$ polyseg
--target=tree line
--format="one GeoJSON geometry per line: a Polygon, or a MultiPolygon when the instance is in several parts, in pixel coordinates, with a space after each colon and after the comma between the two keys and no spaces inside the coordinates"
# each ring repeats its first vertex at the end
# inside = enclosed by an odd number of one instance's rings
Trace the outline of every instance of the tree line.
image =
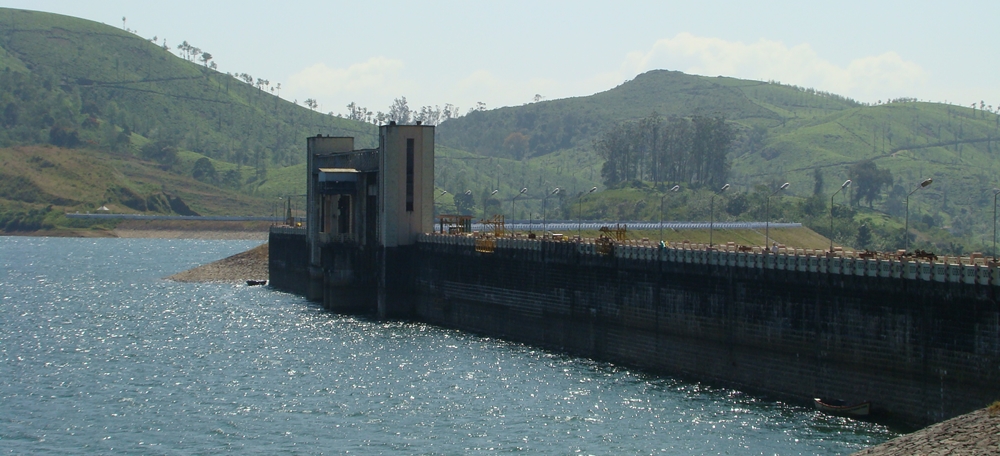
{"type": "MultiPolygon", "coordinates": [[[[373,112],[367,108],[352,102],[346,106],[348,112],[343,117],[352,120],[379,125],[386,124],[391,121],[401,124],[411,124],[419,121],[426,125],[437,125],[447,120],[457,118],[462,116],[460,108],[450,103],[446,103],[443,108],[439,105],[429,106],[423,106],[418,109],[411,109],[405,97],[395,98],[386,112],[378,111],[373,112]]],[[[476,108],[470,108],[468,113],[486,111],[486,103],[478,102],[476,108]]]]}
{"type": "Polygon", "coordinates": [[[670,117],[665,119],[655,113],[644,119],[619,123],[599,136],[593,143],[594,150],[605,162],[601,170],[601,176],[605,186],[614,187],[630,181],[683,182],[693,186],[722,186],[727,179],[731,167],[727,157],[735,137],[734,128],[721,116],[670,117]]]}

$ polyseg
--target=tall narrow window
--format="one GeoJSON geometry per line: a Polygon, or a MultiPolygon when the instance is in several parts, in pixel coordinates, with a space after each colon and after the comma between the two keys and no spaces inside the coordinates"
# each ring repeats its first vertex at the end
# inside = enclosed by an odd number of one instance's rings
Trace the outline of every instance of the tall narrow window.
{"type": "Polygon", "coordinates": [[[414,210],[414,139],[408,138],[406,141],[406,211],[411,212],[414,210]]]}

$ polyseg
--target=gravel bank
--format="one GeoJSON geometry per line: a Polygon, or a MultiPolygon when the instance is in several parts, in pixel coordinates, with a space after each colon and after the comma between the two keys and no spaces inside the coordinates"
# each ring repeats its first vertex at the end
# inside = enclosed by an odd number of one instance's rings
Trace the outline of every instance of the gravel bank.
{"type": "Polygon", "coordinates": [[[155,220],[125,220],[118,223],[111,233],[115,236],[123,238],[155,238],[188,239],[237,240],[267,240],[270,223],[266,222],[229,222],[207,221],[155,220]]]}
{"type": "Polygon", "coordinates": [[[168,277],[166,279],[181,282],[236,282],[241,283],[247,280],[268,280],[268,245],[264,244],[250,250],[201,266],[168,277]]]}
{"type": "Polygon", "coordinates": [[[172,239],[198,239],[221,240],[267,240],[269,232],[253,231],[203,230],[179,230],[157,229],[116,229],[111,232],[117,237],[122,238],[149,238],[172,239]]]}
{"type": "Polygon", "coordinates": [[[856,453],[854,455],[873,456],[946,455],[1000,455],[1000,414],[983,409],[945,421],[897,438],[880,445],[856,453]]]}

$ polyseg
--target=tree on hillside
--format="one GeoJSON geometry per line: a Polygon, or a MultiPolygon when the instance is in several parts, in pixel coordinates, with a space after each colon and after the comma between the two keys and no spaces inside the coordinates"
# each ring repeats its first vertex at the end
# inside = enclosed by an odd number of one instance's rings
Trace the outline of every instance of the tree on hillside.
{"type": "Polygon", "coordinates": [[[56,146],[70,148],[77,147],[80,143],[80,139],[77,130],[63,123],[58,123],[50,128],[49,135],[50,143],[56,146]]]}
{"type": "Polygon", "coordinates": [[[201,60],[204,66],[208,67],[210,62],[213,58],[212,54],[211,54],[207,52],[203,52],[200,57],[199,60],[201,60]]]}
{"type": "Polygon", "coordinates": [[[524,159],[529,145],[529,138],[520,132],[512,132],[505,138],[503,146],[506,151],[516,160],[520,160],[524,159]]]}
{"type": "Polygon", "coordinates": [[[372,114],[367,108],[359,106],[354,102],[351,102],[351,103],[347,105],[348,112],[346,117],[351,120],[369,122],[371,118],[372,114]]]}
{"type": "Polygon", "coordinates": [[[404,125],[410,123],[412,114],[410,108],[408,107],[406,97],[401,97],[394,100],[387,114],[387,121],[394,121],[398,124],[404,125]]]}
{"type": "Polygon", "coordinates": [[[878,169],[877,164],[871,160],[866,160],[852,165],[848,170],[848,174],[853,183],[855,190],[852,195],[851,200],[854,205],[858,205],[863,198],[871,209],[873,202],[881,198],[882,189],[893,184],[893,179],[890,171],[878,169]]]}
{"type": "Polygon", "coordinates": [[[194,165],[192,171],[192,177],[198,180],[211,183],[215,183],[217,181],[218,177],[217,171],[211,161],[207,157],[202,157],[197,160],[194,165]]]}
{"type": "Polygon", "coordinates": [[[729,164],[726,158],[734,138],[734,133],[723,117],[696,116],[692,118],[672,117],[664,122],[655,114],[645,119],[618,124],[602,134],[594,143],[594,148],[598,155],[605,160],[602,170],[602,177],[606,186],[612,187],[627,181],[685,182],[691,185],[722,186],[729,173],[729,164]]]}
{"type": "Polygon", "coordinates": [[[473,215],[476,208],[474,194],[469,190],[454,194],[454,203],[456,207],[456,211],[461,215],[473,215]]]}
{"type": "Polygon", "coordinates": [[[140,152],[144,158],[158,162],[169,167],[178,163],[179,161],[177,145],[177,141],[170,139],[160,139],[149,142],[142,147],[140,152]]]}
{"type": "Polygon", "coordinates": [[[813,195],[818,195],[822,194],[823,189],[824,185],[824,178],[823,173],[821,168],[818,167],[814,169],[813,178],[814,176],[814,184],[813,195]]]}
{"type": "Polygon", "coordinates": [[[439,106],[422,106],[418,114],[415,115],[415,120],[427,125],[438,125],[442,120],[442,112],[439,106]]]}

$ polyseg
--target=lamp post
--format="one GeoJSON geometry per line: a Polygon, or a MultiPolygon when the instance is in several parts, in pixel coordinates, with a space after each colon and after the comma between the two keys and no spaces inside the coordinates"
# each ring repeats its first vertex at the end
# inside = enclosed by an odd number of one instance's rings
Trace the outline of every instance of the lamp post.
{"type": "Polygon", "coordinates": [[[720,194],[730,188],[730,184],[725,184],[719,191],[718,193],[713,193],[711,197],[710,204],[710,244],[709,248],[711,249],[713,245],[714,218],[714,200],[717,195],[720,194]]]}
{"type": "MultiPolygon", "coordinates": [[[[440,217],[445,214],[438,214],[439,218],[439,222],[440,232],[442,235],[444,232],[443,228],[444,222],[444,220],[440,217]]],[[[446,190],[442,190],[440,194],[439,193],[439,197],[443,196],[448,193],[450,193],[446,190]]]]}
{"type": "Polygon", "coordinates": [[[546,207],[547,201],[548,196],[554,195],[560,192],[560,188],[556,187],[553,191],[546,195],[543,199],[543,232],[542,234],[544,239],[546,233],[547,211],[546,207]]]}
{"type": "MultiPolygon", "coordinates": [[[[668,193],[664,193],[660,199],[660,207],[659,230],[659,234],[660,242],[663,243],[663,216],[664,200],[668,193]]],[[[670,192],[676,192],[680,190],[680,185],[676,185],[670,189],[670,192]]]]}
{"type": "Polygon", "coordinates": [[[787,189],[791,183],[786,182],[767,196],[766,200],[765,223],[765,239],[764,246],[766,250],[769,240],[769,201],[770,197],[776,194],[780,191],[787,189]]]}
{"type": "Polygon", "coordinates": [[[908,240],[909,236],[908,227],[908,203],[910,195],[919,190],[928,186],[933,182],[933,178],[928,178],[923,181],[915,188],[908,193],[906,197],[906,209],[904,231],[904,251],[908,251],[908,240]]]}
{"type": "Polygon", "coordinates": [[[833,215],[834,196],[851,185],[852,181],[848,178],[842,185],[835,193],[831,195],[830,210],[830,252],[832,253],[834,248],[833,243],[834,232],[833,215]]]}
{"type": "Polygon", "coordinates": [[[993,219],[993,251],[992,255],[994,264],[996,262],[996,258],[997,252],[996,248],[997,232],[997,196],[1000,195],[1000,189],[994,188],[994,196],[993,219]]]}
{"type": "MultiPolygon", "coordinates": [[[[486,216],[486,202],[484,199],[483,204],[483,218],[485,222],[486,216]]],[[[495,189],[490,193],[489,198],[491,198],[498,193],[499,189],[495,189]]]]}
{"type": "Polygon", "coordinates": [[[578,237],[582,238],[582,198],[588,194],[592,193],[597,190],[597,186],[591,188],[588,192],[585,193],[581,192],[578,199],[578,216],[579,220],[578,227],[578,237]]]}
{"type": "Polygon", "coordinates": [[[512,222],[516,216],[516,214],[514,210],[514,203],[517,198],[526,193],[528,189],[526,188],[522,188],[517,195],[515,195],[512,199],[512,222]]]}

